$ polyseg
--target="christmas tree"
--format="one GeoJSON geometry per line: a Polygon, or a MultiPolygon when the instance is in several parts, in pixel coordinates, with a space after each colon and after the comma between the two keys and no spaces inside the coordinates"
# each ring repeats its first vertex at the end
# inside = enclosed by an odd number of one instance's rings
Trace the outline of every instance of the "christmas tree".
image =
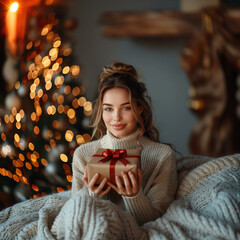
{"type": "Polygon", "coordinates": [[[7,50],[7,58],[3,70],[5,79],[8,83],[9,92],[5,100],[5,104],[0,113],[0,171],[1,191],[12,195],[16,201],[20,201],[70,189],[72,179],[71,164],[73,153],[76,147],[90,141],[89,128],[89,117],[92,111],[92,105],[84,96],[84,88],[80,82],[80,67],[74,63],[74,59],[71,38],[70,34],[76,25],[74,20],[70,19],[66,16],[66,6],[58,6],[40,5],[33,7],[27,8],[26,30],[23,42],[24,50],[14,56],[11,51],[7,50]]]}

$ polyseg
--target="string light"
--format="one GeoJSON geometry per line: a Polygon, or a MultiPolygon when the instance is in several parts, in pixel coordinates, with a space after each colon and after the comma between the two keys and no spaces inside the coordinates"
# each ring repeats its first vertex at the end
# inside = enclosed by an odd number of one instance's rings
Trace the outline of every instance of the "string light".
{"type": "Polygon", "coordinates": [[[19,6],[18,2],[15,2],[11,4],[10,7],[10,12],[16,12],[18,10],[19,6]]]}
{"type": "MultiPolygon", "coordinates": [[[[84,94],[85,88],[71,84],[72,80],[77,78],[82,69],[77,65],[69,65],[69,61],[65,67],[65,58],[72,54],[72,49],[69,44],[65,45],[62,41],[58,34],[54,32],[54,27],[59,21],[52,16],[48,19],[52,19],[51,23],[47,24],[41,29],[39,39],[29,39],[24,49],[28,52],[25,58],[27,62],[25,68],[27,72],[23,78],[15,83],[14,87],[17,92],[23,87],[29,90],[27,97],[34,106],[30,113],[21,109],[14,107],[0,119],[0,125],[11,124],[10,131],[16,131],[13,135],[14,144],[10,144],[6,141],[8,137],[7,133],[1,132],[0,138],[6,143],[0,145],[0,155],[4,157],[9,157],[15,169],[10,171],[4,168],[0,168],[0,175],[11,178],[16,182],[21,182],[28,185],[36,192],[32,197],[35,198],[45,195],[37,184],[32,184],[28,178],[28,171],[38,172],[40,167],[48,167],[53,164],[53,161],[58,161],[62,163],[67,183],[66,188],[71,189],[72,176],[71,169],[69,165],[73,155],[75,146],[91,141],[91,136],[88,134],[79,134],[72,129],[72,125],[77,124],[77,112],[81,107],[85,116],[90,116],[92,109],[92,103],[79,94],[84,94]],[[45,133],[41,130],[40,120],[47,115],[48,116],[49,128],[45,133]],[[40,152],[38,145],[34,143],[34,138],[42,137],[44,133],[46,142],[40,152]],[[43,149],[48,154],[57,153],[56,160],[48,160],[40,154],[43,149]],[[58,148],[62,144],[71,149],[64,153],[65,149],[58,148]],[[30,128],[34,134],[30,136],[24,135],[30,128]],[[66,131],[66,128],[70,123],[70,127],[66,131]],[[32,124],[28,124],[29,119],[32,124]],[[45,38],[46,42],[41,41],[45,38]],[[64,119],[68,118],[68,122],[64,119]]],[[[11,11],[17,11],[18,7],[18,3],[16,2],[11,5],[11,11]]],[[[62,187],[55,188],[58,192],[65,191],[62,187]]]]}

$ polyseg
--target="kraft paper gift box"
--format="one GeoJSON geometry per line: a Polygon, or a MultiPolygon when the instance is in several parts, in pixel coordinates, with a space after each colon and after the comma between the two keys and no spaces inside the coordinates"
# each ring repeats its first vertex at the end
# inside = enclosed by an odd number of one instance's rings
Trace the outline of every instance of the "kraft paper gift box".
{"type": "Polygon", "coordinates": [[[99,148],[88,163],[87,165],[88,175],[88,181],[89,183],[96,173],[100,174],[96,183],[96,184],[100,184],[102,180],[106,177],[107,177],[110,182],[116,185],[115,178],[117,176],[121,176],[122,171],[126,172],[131,171],[134,173],[136,178],[137,178],[137,169],[140,168],[140,160],[141,150],[139,149],[127,149],[129,150],[121,149],[107,149],[99,148]]]}

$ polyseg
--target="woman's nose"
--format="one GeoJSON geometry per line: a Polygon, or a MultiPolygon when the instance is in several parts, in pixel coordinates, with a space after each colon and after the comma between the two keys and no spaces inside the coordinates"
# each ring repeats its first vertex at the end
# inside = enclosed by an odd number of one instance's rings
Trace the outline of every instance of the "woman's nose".
{"type": "Polygon", "coordinates": [[[118,120],[117,121],[121,119],[121,115],[120,111],[116,110],[115,112],[114,110],[114,120],[118,120]]]}

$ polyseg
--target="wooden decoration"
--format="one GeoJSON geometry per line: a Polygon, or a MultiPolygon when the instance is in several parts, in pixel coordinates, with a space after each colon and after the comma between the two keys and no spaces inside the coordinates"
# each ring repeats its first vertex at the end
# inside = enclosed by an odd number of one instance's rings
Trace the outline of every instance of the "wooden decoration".
{"type": "MultiPolygon", "coordinates": [[[[104,36],[109,37],[144,37],[142,38],[151,37],[176,37],[191,36],[200,30],[202,25],[202,11],[192,12],[170,11],[128,11],[122,12],[106,12],[101,15],[100,19],[100,23],[102,27],[102,31],[104,36]]],[[[224,22],[229,30],[235,34],[240,34],[240,9],[223,9],[221,17],[225,19],[224,22]]]]}

